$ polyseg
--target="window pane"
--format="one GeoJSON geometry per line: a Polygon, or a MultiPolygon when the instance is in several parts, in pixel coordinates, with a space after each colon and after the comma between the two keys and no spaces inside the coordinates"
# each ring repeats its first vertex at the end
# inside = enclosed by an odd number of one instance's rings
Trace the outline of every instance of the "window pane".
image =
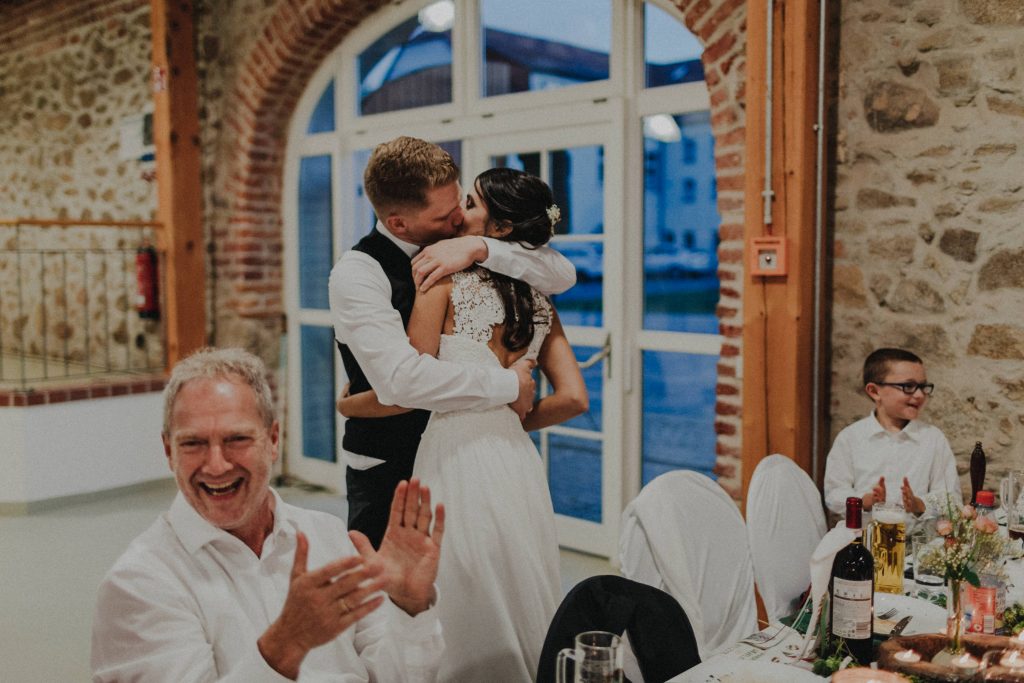
{"type": "Polygon", "coordinates": [[[301,325],[302,439],[304,456],[330,462],[336,462],[334,375],[334,335],[331,327],[301,325]]]}
{"type": "Polygon", "coordinates": [[[334,86],[333,78],[328,84],[319,99],[310,117],[307,132],[310,134],[333,131],[335,127],[334,86]]]}
{"type": "Polygon", "coordinates": [[[486,96],[557,88],[580,83],[607,79],[609,75],[609,53],[611,41],[611,3],[607,0],[561,0],[555,3],[544,0],[481,0],[481,12],[483,57],[484,61],[482,90],[486,96]]]}
{"type": "Polygon", "coordinates": [[[344,226],[342,249],[348,250],[373,229],[376,223],[376,218],[373,208],[365,194],[363,182],[363,174],[372,150],[368,149],[353,151],[352,160],[352,176],[355,186],[354,190],[353,225],[344,226]]]}
{"type": "MultiPolygon", "coordinates": [[[[589,397],[589,411],[571,419],[561,424],[568,427],[597,432],[602,431],[602,402],[605,361],[603,360],[586,369],[582,370],[582,374],[589,397]]],[[[578,346],[573,346],[573,350],[579,362],[584,362],[594,354],[600,351],[600,347],[578,346]]],[[[550,385],[544,381],[544,395],[548,395],[552,392],[550,385]]]]}
{"type": "Polygon", "coordinates": [[[325,155],[301,158],[299,173],[299,205],[298,210],[299,232],[298,240],[300,303],[301,308],[329,309],[327,284],[333,260],[331,174],[331,156],[325,155]]]}
{"type": "Polygon", "coordinates": [[[452,70],[451,21],[436,22],[428,13],[427,7],[417,15],[410,18],[385,34],[358,56],[359,98],[358,114],[363,115],[393,111],[452,102],[452,70]]]}
{"type": "Polygon", "coordinates": [[[437,145],[449,153],[456,165],[460,166],[460,172],[462,163],[461,156],[461,140],[452,140],[450,141],[442,141],[436,142],[437,145]]]}
{"type": "Polygon", "coordinates": [[[661,473],[676,469],[694,470],[714,478],[716,433],[714,429],[718,356],[646,351],[643,355],[642,479],[644,485],[661,473]]]}
{"type": "Polygon", "coordinates": [[[703,67],[700,58],[704,48],[694,35],[688,31],[680,20],[650,3],[645,3],[644,31],[645,87],[653,87],[704,80],[703,67]]]}
{"type": "Polygon", "coordinates": [[[601,442],[548,432],[549,462],[549,482],[555,513],[601,523],[602,473],[601,442]]]}
{"type": "Polygon", "coordinates": [[[550,184],[555,200],[561,211],[561,219],[556,228],[556,234],[602,234],[604,226],[604,189],[603,185],[604,167],[604,151],[602,145],[552,150],[548,153],[550,184]]]}
{"type": "Polygon", "coordinates": [[[557,242],[552,245],[573,263],[577,273],[577,284],[566,292],[552,297],[552,301],[557,309],[563,325],[592,326],[599,327],[603,325],[603,242],[557,242]]]}
{"type": "MultiPolygon", "coordinates": [[[[352,225],[346,225],[343,231],[343,243],[342,247],[345,251],[350,248],[373,229],[376,223],[376,218],[373,208],[365,194],[363,182],[363,175],[372,150],[368,149],[353,151],[352,158],[352,178],[355,185],[353,193],[354,201],[352,225]]],[[[450,154],[456,164],[461,166],[461,140],[439,142],[435,143],[450,154]]]]}
{"type": "Polygon", "coordinates": [[[673,116],[664,114],[644,118],[644,214],[643,233],[644,255],[644,325],[645,329],[705,333],[718,333],[718,321],[715,313],[719,295],[717,268],[718,231],[720,222],[714,191],[714,145],[708,111],[673,116]]]}
{"type": "MultiPolygon", "coordinates": [[[[601,145],[588,146],[547,151],[549,172],[546,179],[552,190],[555,202],[560,208],[561,218],[556,228],[556,234],[602,234],[604,226],[604,189],[603,185],[604,167],[604,151],[601,145]]],[[[521,152],[491,156],[491,166],[514,168],[541,177],[541,154],[537,152],[521,152]]]]}
{"type": "Polygon", "coordinates": [[[520,170],[535,176],[541,176],[541,156],[539,152],[527,152],[495,156],[491,157],[491,163],[492,167],[505,167],[520,170]]]}

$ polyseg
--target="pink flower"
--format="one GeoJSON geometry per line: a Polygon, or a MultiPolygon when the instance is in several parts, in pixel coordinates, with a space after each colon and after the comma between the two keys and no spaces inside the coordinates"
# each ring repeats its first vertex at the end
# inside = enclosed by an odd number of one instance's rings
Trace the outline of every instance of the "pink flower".
{"type": "Polygon", "coordinates": [[[948,536],[952,532],[953,528],[952,522],[946,519],[941,519],[936,522],[936,530],[939,535],[944,536],[948,536]]]}
{"type": "Polygon", "coordinates": [[[977,530],[982,533],[989,534],[996,532],[998,528],[997,524],[993,519],[985,517],[979,517],[975,519],[974,525],[977,530]]]}
{"type": "Polygon", "coordinates": [[[964,519],[973,519],[976,515],[976,511],[974,507],[970,505],[965,505],[962,511],[962,515],[964,519]]]}

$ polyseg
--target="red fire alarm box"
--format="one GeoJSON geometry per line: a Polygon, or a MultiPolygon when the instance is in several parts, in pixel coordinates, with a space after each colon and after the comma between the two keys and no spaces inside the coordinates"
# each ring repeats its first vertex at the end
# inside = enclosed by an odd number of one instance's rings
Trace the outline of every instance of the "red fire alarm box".
{"type": "Polygon", "coordinates": [[[786,275],[786,251],[784,237],[760,237],[751,239],[752,247],[752,260],[750,266],[751,274],[757,276],[779,276],[786,275]]]}

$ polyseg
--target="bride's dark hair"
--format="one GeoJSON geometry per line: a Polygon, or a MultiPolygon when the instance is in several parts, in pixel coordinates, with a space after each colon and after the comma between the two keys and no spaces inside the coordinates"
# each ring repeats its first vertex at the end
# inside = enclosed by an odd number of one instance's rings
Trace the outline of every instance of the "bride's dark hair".
{"type": "MultiPolygon", "coordinates": [[[[510,231],[499,239],[518,242],[527,248],[537,248],[547,243],[552,236],[557,217],[552,191],[544,181],[537,177],[518,170],[506,168],[494,168],[481,173],[475,180],[476,189],[489,214],[489,223],[510,231]]],[[[505,328],[501,340],[507,349],[517,351],[526,347],[533,338],[535,323],[545,322],[547,317],[537,317],[539,312],[535,310],[532,289],[525,282],[497,273],[487,271],[501,298],[505,311],[505,328]]]]}

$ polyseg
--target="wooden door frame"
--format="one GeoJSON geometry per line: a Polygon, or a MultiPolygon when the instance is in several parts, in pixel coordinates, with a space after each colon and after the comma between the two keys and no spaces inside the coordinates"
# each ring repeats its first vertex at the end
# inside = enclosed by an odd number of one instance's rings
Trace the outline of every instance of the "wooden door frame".
{"type": "Polygon", "coordinates": [[[154,105],[153,128],[157,174],[158,220],[163,227],[157,231],[158,247],[163,257],[163,280],[164,324],[166,336],[166,366],[169,371],[178,360],[206,344],[206,298],[205,255],[202,219],[202,191],[198,103],[198,78],[194,51],[193,8],[191,2],[171,2],[167,0],[151,0],[152,56],[151,86],[154,105]]]}
{"type": "Polygon", "coordinates": [[[744,277],[742,492],[744,500],[755,465],[768,454],[781,453],[794,459],[806,472],[813,473],[812,439],[814,422],[819,423],[818,463],[823,463],[827,446],[828,380],[826,323],[818,323],[823,333],[818,336],[819,353],[815,356],[815,265],[819,258],[824,265],[827,250],[818,253],[815,233],[818,84],[819,22],[819,0],[749,0],[748,9],[746,92],[745,272],[744,277]],[[773,4],[773,78],[771,167],[772,179],[771,226],[765,224],[762,194],[765,175],[766,74],[768,29],[768,5],[773,4]],[[752,239],[767,236],[782,237],[787,251],[786,274],[777,276],[757,276],[750,273],[755,253],[752,239]],[[820,384],[817,416],[812,406],[815,357],[819,359],[820,384]]]}

